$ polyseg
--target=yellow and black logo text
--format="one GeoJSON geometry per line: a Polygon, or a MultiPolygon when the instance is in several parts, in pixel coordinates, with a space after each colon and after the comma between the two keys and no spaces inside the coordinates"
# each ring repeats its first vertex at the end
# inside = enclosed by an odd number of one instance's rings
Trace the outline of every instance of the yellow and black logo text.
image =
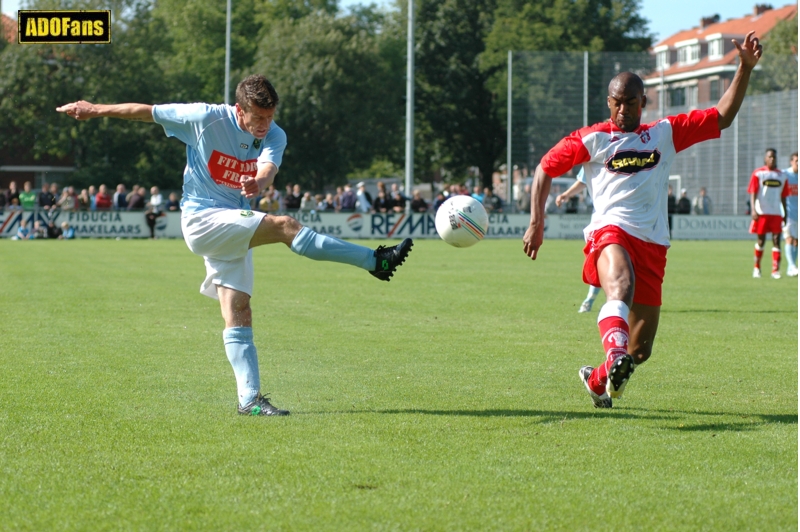
{"type": "Polygon", "coordinates": [[[53,11],[19,10],[18,15],[18,42],[22,44],[99,44],[110,43],[111,37],[110,33],[111,15],[110,10],[76,11],[53,11]]]}
{"type": "Polygon", "coordinates": [[[763,186],[768,187],[781,187],[783,186],[783,182],[781,180],[777,179],[765,179],[763,182],[763,186]]]}
{"type": "Polygon", "coordinates": [[[633,150],[624,150],[616,153],[606,161],[605,165],[608,170],[613,173],[630,175],[644,170],[648,170],[655,167],[660,160],[661,155],[658,150],[640,152],[633,150]]]}

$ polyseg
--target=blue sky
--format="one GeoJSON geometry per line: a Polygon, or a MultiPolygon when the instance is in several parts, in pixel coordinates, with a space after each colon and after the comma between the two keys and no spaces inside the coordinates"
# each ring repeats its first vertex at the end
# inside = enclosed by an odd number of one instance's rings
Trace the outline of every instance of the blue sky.
{"type": "MultiPolygon", "coordinates": [[[[720,14],[722,20],[741,17],[752,12],[753,6],[757,3],[764,3],[761,0],[641,0],[641,14],[650,21],[650,28],[652,32],[657,34],[659,40],[679,31],[698,25],[701,17],[720,14]]],[[[16,18],[16,12],[20,7],[20,0],[1,0],[3,13],[9,14],[16,18]]],[[[369,3],[361,0],[340,0],[340,5],[344,7],[359,3],[369,3]]],[[[388,0],[372,0],[381,6],[389,4],[388,0]]],[[[776,7],[780,7],[789,3],[777,1],[772,4],[776,7]]]]}

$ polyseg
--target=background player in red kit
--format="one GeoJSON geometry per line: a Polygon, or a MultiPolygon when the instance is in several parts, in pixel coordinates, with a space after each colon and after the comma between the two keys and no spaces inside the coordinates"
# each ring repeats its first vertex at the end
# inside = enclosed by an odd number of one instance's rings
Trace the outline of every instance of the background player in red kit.
{"type": "Polygon", "coordinates": [[[750,31],[742,44],[733,41],[738,51],[739,65],[731,84],[715,108],[667,118],[647,125],[641,125],[641,114],[646,102],[642,80],[634,73],[624,72],[612,79],[608,91],[609,121],[580,129],[562,140],[543,157],[535,172],[531,196],[531,221],[523,239],[525,254],[535,261],[544,237],[544,208],[552,177],[561,175],[576,165],[583,165],[595,209],[589,226],[584,230],[586,241],[583,277],[586,283],[604,288],[608,300],[599,311],[598,324],[607,360],[597,368],[583,366],[579,372],[596,408],[611,408],[613,398],[620,397],[636,365],[646,361],[651,354],[660,316],[661,292],[669,240],[667,202],[669,169],[676,153],[702,141],[720,137],[720,130],[730,126],[743,101],[751,73],[762,54],[762,47],[750,31]]]}
{"type": "Polygon", "coordinates": [[[775,149],[770,148],[765,151],[764,165],[753,172],[748,188],[751,197],[752,213],[752,220],[749,232],[757,235],[757,242],[755,246],[753,278],[761,278],[761,262],[767,233],[771,233],[773,242],[772,255],[772,278],[777,280],[781,277],[779,269],[781,259],[780,240],[786,207],[786,198],[790,193],[787,174],[777,168],[777,154],[775,149]]]}

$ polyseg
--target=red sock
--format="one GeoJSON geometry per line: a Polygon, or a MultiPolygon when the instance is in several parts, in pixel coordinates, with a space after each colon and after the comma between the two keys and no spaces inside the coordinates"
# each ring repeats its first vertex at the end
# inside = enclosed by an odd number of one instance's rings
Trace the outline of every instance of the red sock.
{"type": "Polygon", "coordinates": [[[761,258],[762,260],[763,252],[763,248],[760,248],[756,243],[755,250],[755,267],[759,269],[760,271],[761,258]]]}
{"type": "Polygon", "coordinates": [[[779,271],[780,267],[781,256],[781,252],[779,248],[772,247],[772,272],[774,273],[779,271]]]}
{"type": "Polygon", "coordinates": [[[598,324],[604,350],[606,354],[606,361],[598,367],[594,369],[588,381],[590,387],[595,394],[602,395],[606,390],[606,384],[608,377],[608,371],[612,363],[619,357],[627,354],[629,334],[629,327],[627,321],[623,318],[619,316],[610,316],[601,320],[598,324]]]}

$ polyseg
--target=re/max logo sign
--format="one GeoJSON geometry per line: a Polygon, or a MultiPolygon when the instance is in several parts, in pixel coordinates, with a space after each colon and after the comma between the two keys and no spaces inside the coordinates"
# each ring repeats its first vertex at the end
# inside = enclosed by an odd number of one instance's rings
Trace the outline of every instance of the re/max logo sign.
{"type": "Polygon", "coordinates": [[[55,11],[19,10],[18,15],[18,43],[23,44],[99,44],[110,43],[111,39],[111,10],[69,11],[55,11]]]}

